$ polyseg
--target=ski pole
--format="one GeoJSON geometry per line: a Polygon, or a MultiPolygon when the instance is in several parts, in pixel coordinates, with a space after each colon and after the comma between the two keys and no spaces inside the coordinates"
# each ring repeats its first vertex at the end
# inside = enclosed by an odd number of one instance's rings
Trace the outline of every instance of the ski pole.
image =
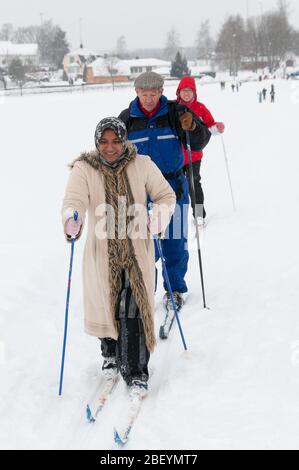
{"type": "Polygon", "coordinates": [[[187,350],[187,348],[185,340],[180,321],[173,295],[173,293],[169,279],[169,278],[164,257],[162,250],[161,242],[160,238],[156,235],[154,237],[155,242],[156,242],[160,258],[161,258],[163,271],[164,272],[164,276],[171,299],[171,300],[175,314],[176,319],[179,329],[181,337],[185,351],[187,350]]]}
{"type": "Polygon", "coordinates": [[[232,200],[234,211],[236,211],[236,208],[234,196],[233,192],[231,179],[229,167],[229,164],[226,151],[223,135],[221,133],[221,137],[223,149],[226,166],[227,173],[230,189],[232,200]]]}
{"type": "MultiPolygon", "coordinates": [[[[75,238],[72,238],[71,243],[71,253],[69,271],[68,282],[66,302],[65,316],[64,333],[62,353],[61,368],[60,373],[59,396],[63,395],[62,394],[63,377],[64,371],[65,356],[67,336],[68,322],[68,312],[69,308],[70,290],[71,284],[72,268],[73,262],[74,246],[75,238]]],[[[75,221],[78,219],[78,213],[79,212],[75,211],[73,217],[75,221]]]]}
{"type": "MultiPolygon", "coordinates": [[[[191,186],[190,191],[191,189],[191,199],[194,212],[196,219],[197,217],[197,208],[195,196],[195,189],[193,169],[192,162],[191,153],[190,136],[189,131],[186,131],[187,148],[188,158],[189,171],[191,186]]],[[[201,253],[200,242],[198,223],[195,223],[196,229],[196,233],[198,253],[199,266],[200,270],[201,283],[203,302],[203,308],[207,308],[206,304],[205,291],[203,273],[203,269],[201,253]]]]}

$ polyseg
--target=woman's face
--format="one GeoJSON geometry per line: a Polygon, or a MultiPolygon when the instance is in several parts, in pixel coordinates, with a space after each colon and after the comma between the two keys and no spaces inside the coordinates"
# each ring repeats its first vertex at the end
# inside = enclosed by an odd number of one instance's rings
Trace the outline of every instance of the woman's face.
{"type": "Polygon", "coordinates": [[[192,100],[194,96],[193,90],[190,88],[185,88],[181,90],[180,91],[180,97],[184,100],[182,101],[188,102],[192,100]]]}
{"type": "Polygon", "coordinates": [[[118,160],[124,151],[123,143],[115,133],[112,129],[106,129],[103,133],[101,137],[98,145],[98,149],[100,153],[106,161],[112,163],[118,160]]]}

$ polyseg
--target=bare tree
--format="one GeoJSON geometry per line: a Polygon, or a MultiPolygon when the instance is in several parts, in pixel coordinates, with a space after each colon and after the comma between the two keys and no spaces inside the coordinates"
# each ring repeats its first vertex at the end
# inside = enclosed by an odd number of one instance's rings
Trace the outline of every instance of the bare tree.
{"type": "Polygon", "coordinates": [[[257,70],[260,51],[260,46],[259,27],[257,18],[249,18],[247,21],[245,37],[245,42],[247,46],[246,55],[250,60],[253,65],[253,68],[256,73],[257,70]]]}
{"type": "Polygon", "coordinates": [[[204,59],[208,60],[210,58],[211,54],[213,51],[214,44],[210,31],[210,20],[206,20],[201,23],[198,31],[196,40],[195,44],[196,52],[196,57],[199,59],[204,59]]]}
{"type": "Polygon", "coordinates": [[[0,32],[0,40],[3,41],[11,41],[13,36],[14,29],[12,24],[10,23],[6,23],[2,25],[0,32]]]}
{"type": "Polygon", "coordinates": [[[13,34],[12,41],[15,43],[23,44],[30,43],[36,43],[38,36],[40,27],[36,26],[28,26],[26,27],[20,27],[15,30],[13,34]]]}
{"type": "Polygon", "coordinates": [[[124,59],[128,57],[126,39],[124,35],[123,35],[117,39],[116,50],[116,54],[120,59],[124,59]]]}
{"type": "Polygon", "coordinates": [[[241,65],[241,59],[244,54],[245,50],[245,31],[244,22],[240,14],[235,16],[230,16],[223,25],[219,35],[216,47],[216,52],[218,52],[223,61],[230,71],[230,74],[236,76],[241,65]]]}
{"type": "Polygon", "coordinates": [[[109,56],[105,58],[105,64],[109,74],[111,78],[112,86],[114,92],[115,85],[114,81],[114,77],[118,72],[118,70],[117,65],[118,61],[117,57],[113,56],[109,56]]]}
{"type": "Polygon", "coordinates": [[[173,61],[177,53],[180,48],[180,36],[176,29],[173,26],[172,28],[167,34],[166,46],[164,52],[164,56],[166,60],[168,60],[173,61]]]}

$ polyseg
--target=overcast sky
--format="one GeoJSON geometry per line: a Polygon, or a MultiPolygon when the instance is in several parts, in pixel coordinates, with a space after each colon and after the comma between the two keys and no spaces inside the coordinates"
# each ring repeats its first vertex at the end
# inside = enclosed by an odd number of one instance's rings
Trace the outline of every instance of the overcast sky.
{"type": "MultiPolygon", "coordinates": [[[[118,37],[122,35],[126,37],[128,50],[143,47],[164,47],[167,33],[173,26],[180,32],[181,46],[193,46],[200,21],[210,19],[213,33],[217,33],[227,14],[240,14],[244,17],[256,15],[277,7],[277,0],[187,0],[66,0],[0,0],[0,25],[7,22],[11,22],[16,26],[24,26],[34,24],[40,24],[41,20],[51,19],[65,30],[72,48],[78,47],[80,43],[79,25],[81,17],[83,41],[85,47],[101,50],[110,50],[114,48],[118,37]]],[[[289,0],[291,15],[290,14],[291,24],[299,30],[299,0],[289,0]]]]}

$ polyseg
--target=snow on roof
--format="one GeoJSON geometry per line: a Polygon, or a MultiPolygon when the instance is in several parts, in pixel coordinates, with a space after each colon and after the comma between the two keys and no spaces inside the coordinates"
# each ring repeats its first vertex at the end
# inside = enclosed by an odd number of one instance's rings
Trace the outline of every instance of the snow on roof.
{"type": "Polygon", "coordinates": [[[127,67],[122,63],[125,61],[122,61],[116,58],[114,60],[111,58],[103,59],[105,58],[98,58],[98,59],[91,63],[90,66],[92,67],[94,76],[110,76],[109,67],[113,68],[117,71],[117,75],[129,75],[130,71],[128,67],[127,67]]]}
{"type": "Polygon", "coordinates": [[[98,57],[100,54],[97,52],[96,51],[84,48],[79,48],[77,49],[72,51],[65,55],[69,56],[78,55],[85,57],[88,57],[93,56],[98,57]]]}
{"type": "Polygon", "coordinates": [[[131,75],[131,67],[163,67],[163,72],[170,67],[170,62],[164,61],[157,59],[142,59],[122,60],[115,58],[108,57],[107,59],[99,58],[90,64],[93,70],[94,76],[105,76],[110,75],[108,69],[109,66],[117,70],[117,75],[124,75],[128,76],[131,75]]]}
{"type": "Polygon", "coordinates": [[[152,67],[166,67],[171,65],[170,61],[166,61],[154,58],[146,58],[142,59],[135,59],[123,60],[122,62],[126,65],[130,67],[147,67],[145,66],[152,67]]]}
{"type": "Polygon", "coordinates": [[[163,76],[169,76],[170,74],[170,67],[171,69],[170,65],[169,65],[165,67],[161,67],[155,68],[155,72],[163,76]]]}
{"type": "Polygon", "coordinates": [[[0,54],[3,55],[30,56],[34,56],[38,54],[38,45],[33,43],[29,44],[15,44],[8,41],[0,41],[0,54]]]}

